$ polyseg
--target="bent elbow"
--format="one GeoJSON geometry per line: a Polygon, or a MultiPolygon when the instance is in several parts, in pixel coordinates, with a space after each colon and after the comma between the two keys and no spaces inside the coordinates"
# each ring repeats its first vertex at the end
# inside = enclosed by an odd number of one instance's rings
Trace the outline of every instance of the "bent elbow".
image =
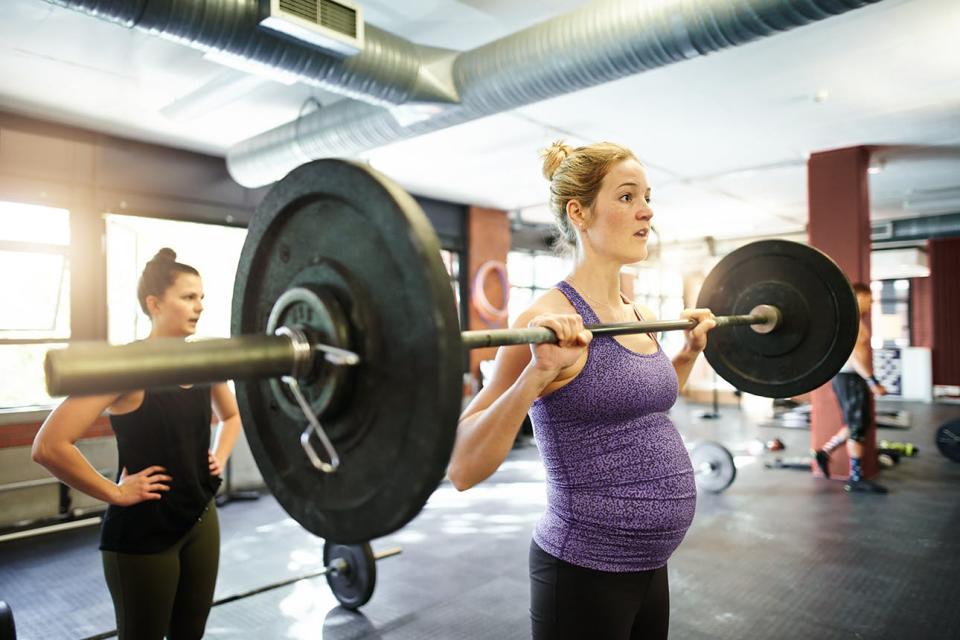
{"type": "Polygon", "coordinates": [[[459,493],[467,490],[476,484],[476,482],[469,479],[460,467],[452,466],[448,468],[447,476],[453,486],[459,493]]]}
{"type": "Polygon", "coordinates": [[[31,459],[36,463],[46,467],[50,458],[48,448],[38,439],[36,439],[31,449],[31,459]]]}

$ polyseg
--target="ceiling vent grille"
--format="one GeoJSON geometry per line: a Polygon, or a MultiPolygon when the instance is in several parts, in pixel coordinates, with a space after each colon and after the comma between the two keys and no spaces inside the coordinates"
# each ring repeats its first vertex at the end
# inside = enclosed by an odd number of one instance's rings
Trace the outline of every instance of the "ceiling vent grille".
{"type": "Polygon", "coordinates": [[[361,9],[347,0],[261,0],[261,16],[260,25],[280,35],[338,55],[349,56],[359,53],[363,48],[363,25],[361,9]]]}
{"type": "Polygon", "coordinates": [[[281,11],[311,22],[316,22],[319,8],[317,1],[305,0],[280,0],[279,7],[281,11]]]}
{"type": "Polygon", "coordinates": [[[357,11],[352,8],[330,0],[320,0],[320,24],[335,31],[356,37],[357,25],[357,11]]]}

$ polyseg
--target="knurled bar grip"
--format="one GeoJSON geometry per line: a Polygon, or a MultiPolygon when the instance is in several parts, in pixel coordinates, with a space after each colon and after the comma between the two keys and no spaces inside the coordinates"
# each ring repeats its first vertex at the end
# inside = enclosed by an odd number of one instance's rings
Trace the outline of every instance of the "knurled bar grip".
{"type": "MultiPolygon", "coordinates": [[[[468,331],[462,333],[464,348],[468,349],[514,345],[552,343],[557,343],[556,334],[549,329],[541,327],[468,331]]],[[[584,326],[595,335],[617,335],[690,329],[696,326],[697,321],[692,319],[682,319],[606,324],[596,324],[584,326]]],[[[717,327],[762,324],[770,323],[770,318],[763,314],[750,314],[752,315],[716,316],[717,327]]]]}

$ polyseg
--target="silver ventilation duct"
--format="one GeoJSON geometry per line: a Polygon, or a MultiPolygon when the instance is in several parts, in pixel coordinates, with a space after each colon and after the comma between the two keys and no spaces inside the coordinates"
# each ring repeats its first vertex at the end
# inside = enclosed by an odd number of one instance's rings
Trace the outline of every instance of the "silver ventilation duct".
{"type": "Polygon", "coordinates": [[[127,27],[145,31],[205,51],[214,51],[240,57],[282,70],[311,85],[369,103],[387,105],[415,102],[456,102],[458,97],[449,79],[435,73],[434,61],[439,58],[452,58],[455,52],[418,45],[369,25],[365,25],[365,46],[362,52],[350,58],[338,58],[258,29],[260,14],[257,0],[45,0],[51,4],[80,11],[127,27]]]}
{"type": "Polygon", "coordinates": [[[875,3],[880,0],[596,0],[577,10],[477,48],[461,53],[420,46],[366,24],[364,50],[353,58],[339,59],[259,31],[258,0],[45,0],[51,4],[71,8],[201,49],[239,56],[292,73],[304,82],[351,97],[233,146],[226,157],[230,173],[239,183],[252,188],[270,183],[305,161],[323,157],[353,155],[362,151],[632,75],[640,72],[735,46],[875,3]]]}
{"type": "Polygon", "coordinates": [[[461,99],[459,104],[396,107],[389,109],[346,99],[235,145],[227,154],[227,166],[235,181],[252,188],[275,181],[297,166],[316,158],[353,155],[359,152],[614,80],[647,70],[749,42],[868,5],[880,0],[646,0],[596,0],[577,10],[458,55],[453,62],[453,80],[461,99]]]}

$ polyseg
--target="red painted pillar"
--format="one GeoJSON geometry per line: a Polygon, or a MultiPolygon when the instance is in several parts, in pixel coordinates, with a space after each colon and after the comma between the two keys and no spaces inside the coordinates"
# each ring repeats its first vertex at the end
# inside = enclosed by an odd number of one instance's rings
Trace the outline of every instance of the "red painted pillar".
{"type": "MultiPolygon", "coordinates": [[[[852,282],[870,283],[870,231],[868,185],[869,147],[853,147],[811,154],[807,164],[808,169],[809,243],[834,259],[852,282]]],[[[830,384],[828,383],[812,392],[811,443],[812,448],[820,448],[843,426],[838,403],[830,384]]],[[[865,444],[862,463],[864,477],[869,478],[877,472],[875,428],[865,444]]],[[[833,478],[846,479],[849,475],[849,460],[844,446],[833,451],[830,471],[833,478]]],[[[820,472],[812,465],[815,475],[820,472]]]]}
{"type": "MultiPolygon", "coordinates": [[[[468,271],[470,286],[474,286],[477,273],[481,266],[489,261],[505,263],[510,249],[511,235],[508,214],[504,211],[471,206],[469,210],[468,227],[468,271]]],[[[470,371],[476,381],[480,380],[480,361],[495,358],[497,347],[487,348],[470,350],[470,371]]],[[[482,284],[488,299],[496,305],[509,295],[509,291],[503,291],[499,280],[491,275],[482,284]]],[[[471,300],[469,307],[468,328],[472,330],[480,330],[488,328],[507,328],[507,322],[503,321],[492,327],[483,321],[471,300]]]]}
{"type": "Polygon", "coordinates": [[[960,317],[960,294],[956,283],[957,275],[960,271],[960,238],[931,239],[928,243],[928,251],[930,270],[929,284],[932,298],[932,351],[933,381],[934,385],[960,385],[960,331],[958,331],[958,317],[960,317]]]}

